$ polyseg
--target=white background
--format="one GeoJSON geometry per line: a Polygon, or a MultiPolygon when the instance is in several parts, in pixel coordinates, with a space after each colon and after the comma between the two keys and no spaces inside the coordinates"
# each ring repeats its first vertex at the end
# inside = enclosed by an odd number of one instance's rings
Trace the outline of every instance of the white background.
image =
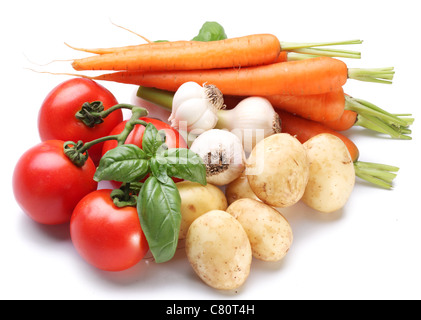
{"type": "MultiPolygon", "coordinates": [[[[107,273],[92,268],[79,257],[72,246],[67,225],[52,227],[38,225],[25,216],[15,202],[11,187],[11,178],[15,163],[23,152],[38,142],[37,113],[44,98],[53,87],[70,77],[35,73],[24,68],[54,71],[70,71],[68,62],[58,62],[42,67],[35,64],[44,64],[56,59],[71,59],[81,55],[64,46],[64,42],[83,47],[117,46],[142,42],[138,37],[112,25],[110,19],[151,39],[189,39],[196,35],[204,21],[217,21],[223,25],[229,37],[258,33],[273,33],[283,41],[321,41],[362,39],[365,43],[351,48],[362,52],[362,60],[345,60],[350,67],[395,67],[396,73],[392,86],[349,81],[345,86],[346,93],[372,102],[394,113],[412,113],[419,120],[421,116],[419,95],[421,70],[419,55],[421,51],[418,1],[275,1],[138,1],[114,0],[32,1],[14,0],[0,4],[2,80],[1,168],[2,172],[0,228],[0,298],[5,299],[346,299],[421,299],[421,261],[420,163],[419,121],[413,125],[413,141],[399,141],[369,134],[362,130],[350,130],[349,135],[359,146],[362,160],[396,165],[401,168],[393,190],[387,191],[370,186],[358,180],[351,198],[343,210],[327,215],[317,213],[300,204],[282,211],[291,223],[294,233],[294,243],[287,257],[281,263],[265,263],[254,260],[249,278],[244,286],[233,292],[221,292],[206,286],[194,273],[181,249],[170,263],[157,264],[148,258],[131,269],[120,273],[107,273]]],[[[136,87],[103,82],[122,102],[130,102],[136,87]]]]}

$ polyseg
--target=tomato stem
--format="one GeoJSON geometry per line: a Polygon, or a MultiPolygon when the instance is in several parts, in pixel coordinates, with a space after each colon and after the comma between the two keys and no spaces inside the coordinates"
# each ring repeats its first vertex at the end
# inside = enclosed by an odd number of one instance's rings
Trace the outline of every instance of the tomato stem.
{"type": "Polygon", "coordinates": [[[131,206],[136,207],[138,198],[137,196],[138,195],[133,193],[131,188],[130,183],[123,183],[121,187],[117,189],[114,189],[111,193],[111,198],[113,199],[113,203],[118,207],[122,207],[131,206]]]}
{"type": "Polygon", "coordinates": [[[119,134],[117,139],[118,143],[118,145],[123,145],[131,131],[133,130],[135,125],[140,124],[145,126],[145,128],[147,124],[145,121],[138,119],[140,118],[147,115],[148,113],[149,112],[145,109],[140,107],[134,106],[133,106],[131,110],[132,110],[132,115],[130,119],[127,122],[125,126],[123,131],[119,134]]]}
{"type": "MultiPolygon", "coordinates": [[[[102,118],[105,118],[110,114],[115,111],[119,109],[126,109],[133,110],[133,108],[141,108],[130,104],[125,104],[121,103],[123,104],[118,104],[113,106],[108,109],[103,111],[100,113],[102,118]]],[[[144,109],[146,113],[147,115],[147,113],[146,109],[144,109]]]]}
{"type": "Polygon", "coordinates": [[[84,165],[88,158],[88,154],[86,150],[81,152],[80,150],[83,146],[83,142],[79,141],[76,143],[72,141],[66,141],[63,145],[63,151],[66,156],[72,161],[72,163],[79,167],[81,167],[84,165]]]}
{"type": "MultiPolygon", "coordinates": [[[[82,107],[75,115],[76,118],[81,121],[87,126],[92,128],[97,125],[103,123],[105,118],[113,112],[119,109],[126,109],[133,110],[133,108],[141,108],[133,105],[121,103],[122,104],[117,104],[105,110],[102,101],[95,101],[93,102],[85,102],[82,107]]],[[[147,111],[148,110],[144,109],[145,115],[147,115],[147,111]]]]}
{"type": "Polygon", "coordinates": [[[91,128],[95,127],[97,125],[102,123],[103,121],[103,117],[101,116],[101,112],[103,112],[104,108],[103,103],[100,101],[95,101],[91,102],[84,102],[81,108],[75,115],[76,118],[81,121],[87,126],[91,128]]]}
{"type": "Polygon", "coordinates": [[[120,134],[105,136],[85,143],[81,141],[76,142],[70,141],[65,142],[63,146],[63,151],[75,165],[82,167],[88,158],[89,154],[88,153],[89,148],[96,144],[111,140],[117,140],[118,144],[123,145],[134,126],[139,124],[145,126],[148,124],[139,118],[146,116],[149,112],[144,108],[128,104],[118,104],[104,111],[94,112],[90,109],[91,107],[97,110],[97,111],[103,109],[102,103],[98,101],[94,103],[85,103],[83,106],[81,111],[76,114],[76,117],[82,121],[88,126],[92,127],[96,124],[103,122],[103,119],[114,111],[121,108],[126,108],[132,110],[132,116],[127,122],[124,129],[120,134]]]}
{"type": "Polygon", "coordinates": [[[84,145],[80,148],[79,152],[83,152],[81,153],[87,152],[89,148],[90,148],[94,145],[100,143],[111,140],[117,140],[119,139],[119,135],[109,135],[111,136],[106,136],[93,140],[89,142],[84,143],[84,145]]]}
{"type": "MultiPolygon", "coordinates": [[[[132,111],[132,116],[127,122],[124,129],[120,134],[116,135],[105,136],[85,143],[84,145],[80,147],[79,152],[84,153],[90,148],[94,145],[100,143],[111,140],[117,140],[118,144],[121,145],[125,142],[128,136],[133,129],[135,125],[139,124],[146,126],[148,123],[138,118],[145,116],[149,113],[146,109],[140,107],[129,105],[125,106],[129,106],[132,111]]],[[[122,104],[114,106],[115,107],[120,106],[121,108],[122,104]]],[[[114,109],[115,110],[118,108],[114,109]]]]}

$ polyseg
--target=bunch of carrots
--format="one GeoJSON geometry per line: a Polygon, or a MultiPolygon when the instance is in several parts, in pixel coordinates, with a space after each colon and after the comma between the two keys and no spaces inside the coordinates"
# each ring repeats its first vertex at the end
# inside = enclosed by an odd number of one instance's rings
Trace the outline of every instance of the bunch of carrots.
{"type": "Polygon", "coordinates": [[[174,92],[185,82],[192,81],[202,84],[206,83],[216,85],[225,96],[245,97],[250,96],[262,96],[267,98],[280,115],[282,122],[282,131],[294,135],[303,143],[315,135],[325,132],[331,133],[341,138],[347,146],[354,161],[356,173],[359,177],[385,188],[391,188],[398,167],[374,164],[359,161],[359,151],[356,145],[342,133],[356,124],[398,139],[410,139],[410,126],[414,120],[410,114],[391,114],[367,101],[355,98],[345,93],[343,87],[349,79],[390,84],[394,74],[394,68],[377,68],[369,69],[349,68],[340,58],[360,58],[359,52],[330,49],[324,47],[339,44],[359,44],[360,40],[324,43],[306,43],[302,44],[282,42],[273,34],[255,34],[241,37],[206,42],[200,41],[149,42],[142,44],[123,47],[88,49],[71,47],[76,50],[92,53],[92,56],[73,60],[72,67],[77,71],[111,71],[95,76],[77,75],[95,80],[111,81],[159,89],[174,92]]]}

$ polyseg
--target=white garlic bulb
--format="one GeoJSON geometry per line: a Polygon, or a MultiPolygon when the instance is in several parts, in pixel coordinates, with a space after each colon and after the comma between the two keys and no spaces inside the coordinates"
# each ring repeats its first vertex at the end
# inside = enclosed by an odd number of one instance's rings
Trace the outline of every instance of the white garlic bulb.
{"type": "Polygon", "coordinates": [[[171,126],[178,130],[182,130],[188,132],[194,131],[199,132],[203,132],[214,128],[218,120],[217,111],[223,107],[223,96],[220,90],[213,85],[209,85],[205,84],[202,86],[194,82],[186,82],[179,87],[174,96],[172,106],[172,111],[169,119],[171,126]]]}
{"type": "Polygon", "coordinates": [[[225,185],[235,180],[241,175],[245,168],[245,156],[242,144],[238,137],[229,131],[217,129],[211,129],[198,136],[194,141],[190,149],[201,157],[206,167],[207,178],[207,182],[219,186],[225,185]]]}
{"type": "Polygon", "coordinates": [[[239,102],[236,107],[230,110],[218,110],[218,116],[219,120],[215,127],[216,128],[229,130],[238,136],[242,142],[245,151],[250,152],[258,142],[273,134],[281,132],[281,122],[279,116],[275,111],[268,99],[261,97],[248,97],[239,102]]]}

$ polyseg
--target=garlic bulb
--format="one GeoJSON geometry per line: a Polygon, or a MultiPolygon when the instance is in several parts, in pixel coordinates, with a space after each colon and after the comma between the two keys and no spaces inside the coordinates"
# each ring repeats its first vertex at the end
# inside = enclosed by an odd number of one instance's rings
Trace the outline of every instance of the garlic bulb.
{"type": "Polygon", "coordinates": [[[192,144],[190,149],[201,157],[206,166],[207,182],[219,186],[225,185],[235,180],[241,175],[245,168],[245,156],[242,144],[238,137],[229,131],[216,129],[212,129],[203,133],[196,138],[192,144]]]}
{"type": "Polygon", "coordinates": [[[209,85],[205,84],[202,86],[194,82],[186,82],[179,87],[174,96],[172,106],[172,111],[168,120],[175,129],[190,132],[200,133],[214,128],[218,120],[217,111],[223,107],[223,96],[220,90],[213,85],[209,85]]]}
{"type": "Polygon", "coordinates": [[[236,107],[230,110],[218,110],[218,116],[219,120],[215,128],[222,129],[226,129],[237,135],[242,142],[245,151],[250,152],[258,142],[273,134],[281,132],[281,122],[279,116],[275,111],[268,99],[261,97],[248,97],[239,102],[236,107]]]}

